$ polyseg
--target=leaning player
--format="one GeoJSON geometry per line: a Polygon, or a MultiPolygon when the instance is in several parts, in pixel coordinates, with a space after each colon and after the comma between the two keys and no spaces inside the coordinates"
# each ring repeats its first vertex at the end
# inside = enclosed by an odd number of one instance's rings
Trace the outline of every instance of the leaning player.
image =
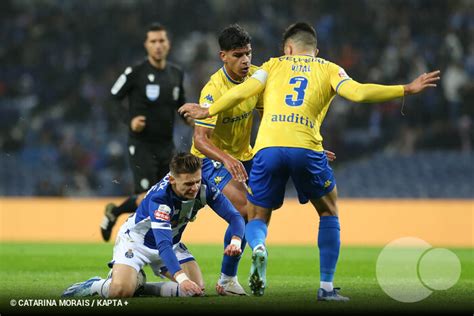
{"type": "Polygon", "coordinates": [[[189,221],[193,221],[196,217],[199,210],[207,204],[221,217],[229,223],[231,235],[231,241],[223,253],[229,256],[240,256],[245,223],[242,217],[225,196],[220,192],[218,188],[208,182],[201,174],[201,159],[189,153],[181,153],[174,156],[170,163],[170,173],[158,183],[149,190],[137,210],[121,227],[115,243],[113,257],[111,278],[103,279],[96,277],[81,283],[74,284],[65,291],[63,296],[83,296],[98,295],[108,298],[120,298],[133,296],[137,288],[137,280],[140,272],[145,265],[149,264],[156,275],[165,275],[174,282],[146,283],[144,287],[144,295],[172,296],[199,296],[204,294],[204,285],[202,275],[198,265],[193,256],[181,241],[181,236],[189,221]]]}
{"type": "MultiPolygon", "coordinates": [[[[259,99],[259,94],[243,101],[235,107],[210,118],[195,121],[193,144],[190,152],[203,159],[203,176],[218,187],[237,209],[243,217],[247,220],[246,203],[246,189],[242,182],[247,180],[247,172],[250,172],[253,154],[250,142],[253,119],[254,109],[262,111],[262,105],[259,99]]],[[[249,78],[258,68],[251,64],[252,54],[251,39],[248,33],[239,25],[233,24],[223,29],[220,34],[218,40],[220,47],[219,56],[224,64],[210,79],[201,92],[200,102],[211,104],[220,98],[225,92],[249,78]]],[[[240,256],[230,256],[224,255],[221,268],[221,275],[216,286],[217,294],[222,295],[247,295],[237,279],[237,272],[240,256]]],[[[224,239],[224,249],[231,242],[231,231],[227,229],[224,239]]],[[[335,159],[334,153],[326,152],[331,160],[335,159]]],[[[246,243],[245,238],[241,244],[243,253],[246,243]]]]}
{"type": "Polygon", "coordinates": [[[270,59],[249,80],[228,92],[207,109],[195,104],[188,104],[180,108],[179,113],[195,118],[201,118],[217,114],[232,107],[246,99],[264,91],[264,113],[255,144],[255,155],[249,179],[250,192],[247,196],[248,223],[245,236],[253,250],[250,283],[253,295],[263,295],[266,281],[267,252],[265,242],[267,234],[267,228],[273,209],[279,208],[283,202],[286,183],[291,176],[297,190],[300,203],[311,202],[320,216],[318,243],[320,255],[320,287],[317,300],[348,301],[332,286],[340,248],[340,227],[338,215],[336,182],[323,151],[320,127],[332,100],[336,94],[355,102],[381,102],[421,92],[427,88],[436,86],[435,82],[439,80],[439,71],[421,75],[409,84],[391,86],[359,83],[349,77],[342,68],[333,63],[316,57],[318,50],[315,30],[308,23],[297,23],[292,25],[284,32],[283,43],[285,56],[270,59]]]}

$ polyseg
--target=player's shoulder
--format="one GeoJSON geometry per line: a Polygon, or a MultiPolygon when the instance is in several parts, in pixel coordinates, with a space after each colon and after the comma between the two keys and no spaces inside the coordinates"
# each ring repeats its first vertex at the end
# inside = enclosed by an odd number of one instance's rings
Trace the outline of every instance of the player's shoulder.
{"type": "Polygon", "coordinates": [[[167,61],[167,65],[170,69],[171,70],[180,74],[183,74],[184,72],[181,66],[173,62],[169,61],[167,61]]]}
{"type": "Polygon", "coordinates": [[[208,81],[205,86],[205,88],[218,90],[223,86],[225,85],[226,78],[222,67],[215,72],[211,75],[208,81]]]}

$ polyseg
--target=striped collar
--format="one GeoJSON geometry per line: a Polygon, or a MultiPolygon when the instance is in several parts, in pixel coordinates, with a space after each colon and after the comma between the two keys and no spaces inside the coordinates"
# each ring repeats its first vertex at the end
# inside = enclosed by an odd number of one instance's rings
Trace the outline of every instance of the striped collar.
{"type": "Polygon", "coordinates": [[[243,82],[244,81],[237,81],[231,78],[227,72],[224,65],[223,67],[222,65],[222,69],[225,75],[230,82],[235,84],[239,84],[243,82]]]}

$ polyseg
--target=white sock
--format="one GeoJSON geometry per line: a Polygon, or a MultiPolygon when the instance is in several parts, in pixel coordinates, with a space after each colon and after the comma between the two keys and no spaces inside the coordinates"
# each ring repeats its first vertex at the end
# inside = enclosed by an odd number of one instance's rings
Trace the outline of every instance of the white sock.
{"type": "Polygon", "coordinates": [[[320,283],[320,287],[326,291],[330,291],[329,292],[333,291],[333,282],[327,282],[321,281],[320,283]]]}
{"type": "Polygon", "coordinates": [[[146,296],[152,296],[171,297],[182,296],[179,290],[179,286],[178,283],[169,281],[167,282],[149,282],[145,283],[144,288],[143,294],[146,296]]]}
{"type": "Polygon", "coordinates": [[[104,298],[108,298],[109,293],[109,289],[111,281],[111,278],[106,278],[108,279],[102,279],[93,283],[91,287],[91,292],[94,296],[95,293],[104,298]]]}
{"type": "Polygon", "coordinates": [[[219,284],[221,285],[226,283],[232,280],[237,280],[237,276],[229,276],[223,273],[222,272],[219,280],[218,283],[219,284]]]}

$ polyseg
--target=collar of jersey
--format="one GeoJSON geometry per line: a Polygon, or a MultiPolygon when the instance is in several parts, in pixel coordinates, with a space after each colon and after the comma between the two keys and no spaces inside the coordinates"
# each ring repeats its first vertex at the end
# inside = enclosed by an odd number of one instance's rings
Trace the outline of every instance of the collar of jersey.
{"type": "Polygon", "coordinates": [[[243,82],[243,81],[241,82],[234,80],[229,76],[225,68],[225,66],[222,66],[222,69],[225,75],[229,81],[235,84],[239,84],[243,82]]]}

